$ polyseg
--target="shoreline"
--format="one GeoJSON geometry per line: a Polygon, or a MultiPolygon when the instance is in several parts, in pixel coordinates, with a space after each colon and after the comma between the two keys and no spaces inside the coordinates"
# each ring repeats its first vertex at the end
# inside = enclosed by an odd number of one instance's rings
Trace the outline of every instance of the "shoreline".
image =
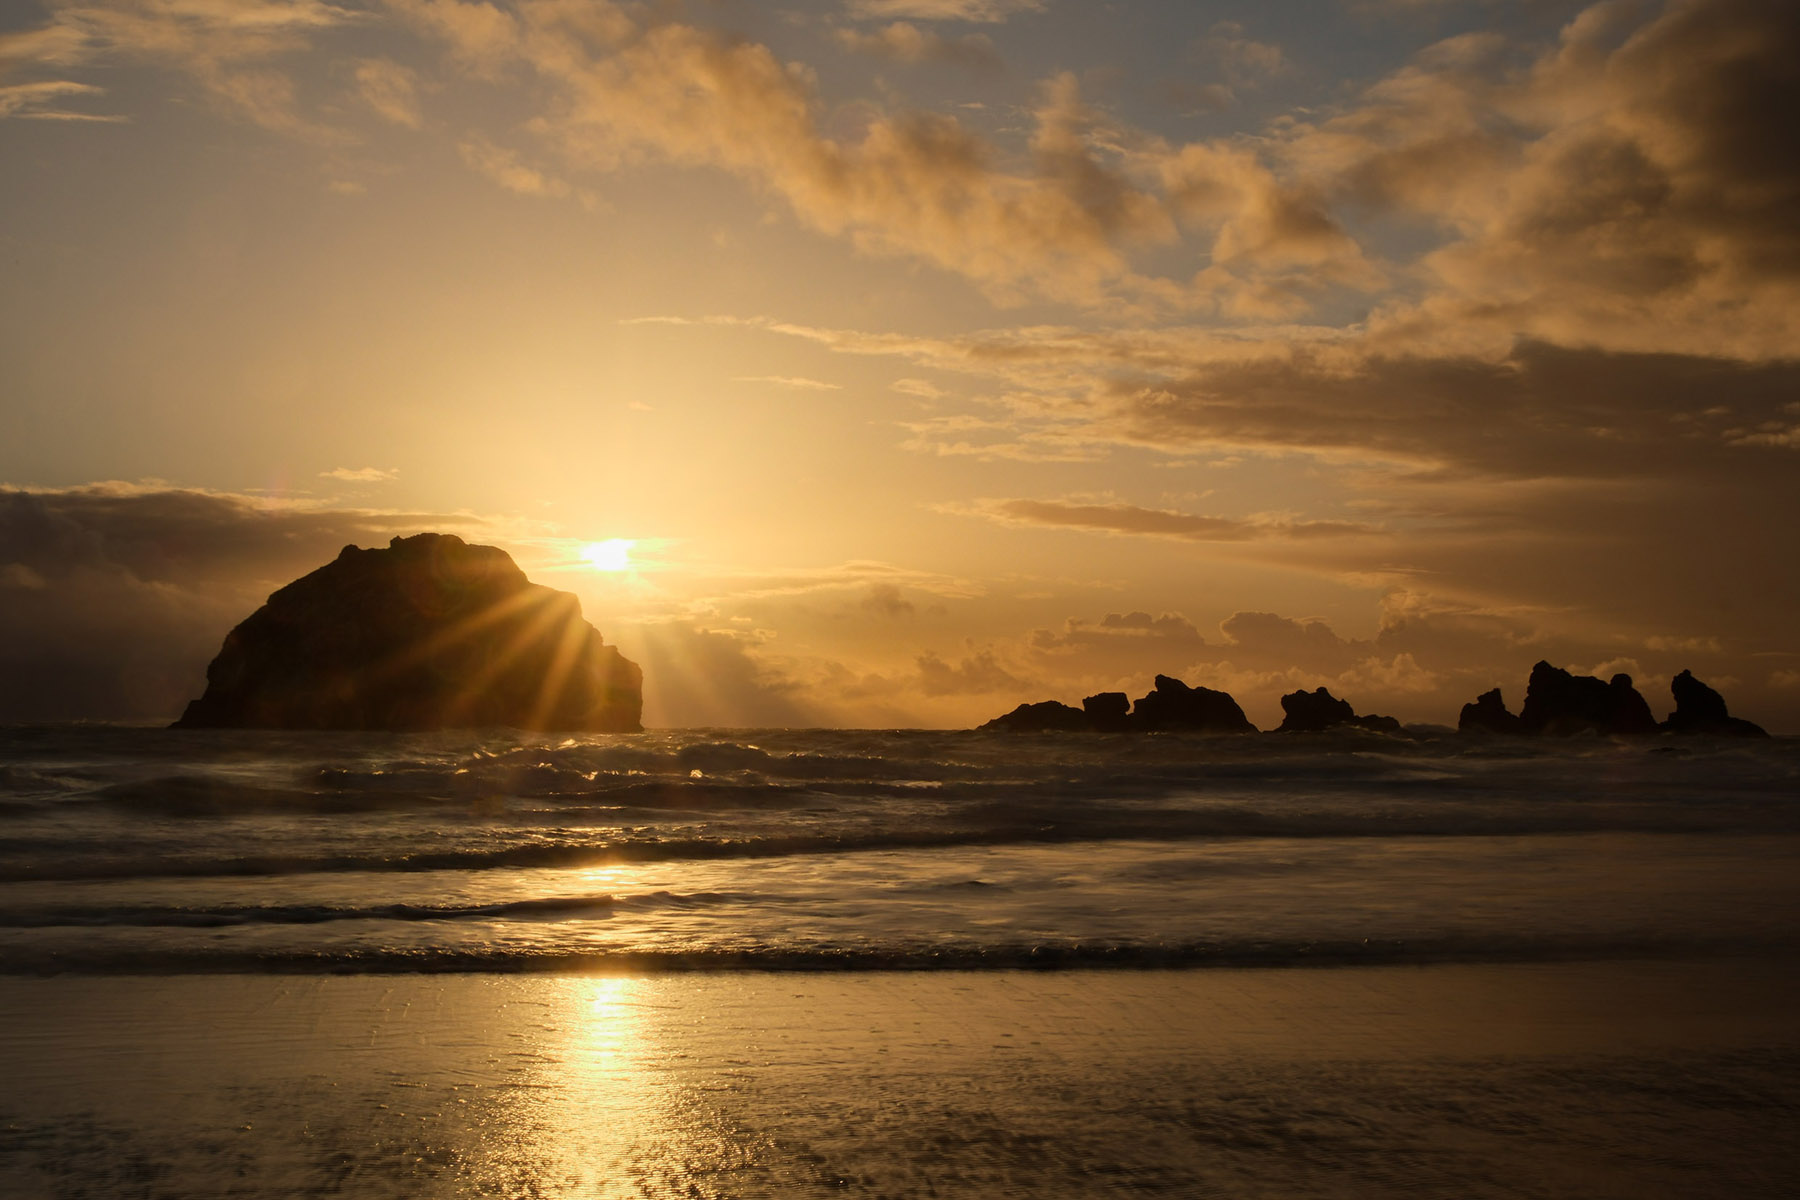
{"type": "Polygon", "coordinates": [[[1099,1195],[1135,1192],[1356,1196],[1385,1194],[1687,1196],[1702,1178],[1716,1195],[1780,1196],[1800,1181],[1800,1151],[1785,1134],[1800,1108],[1800,1035],[1790,1015],[1800,966],[1788,961],[1709,961],[1057,972],[73,976],[0,978],[0,1054],[14,1083],[0,1113],[0,1187],[20,1196],[116,1192],[131,1178],[161,1181],[143,1194],[337,1194],[610,1196],[1099,1195]]]}
{"type": "Polygon", "coordinates": [[[555,976],[627,976],[649,978],[722,975],[775,976],[1124,973],[1311,970],[1328,971],[1531,965],[1710,964],[1792,958],[1800,962],[1800,942],[1745,939],[1734,942],[1659,940],[1602,944],[1521,942],[1508,947],[1484,938],[1478,945],[1428,939],[1348,941],[1273,945],[1263,942],[1136,946],[1041,945],[1029,947],[988,946],[910,951],[841,948],[757,950],[461,952],[457,950],[292,952],[110,952],[104,960],[74,961],[64,953],[12,953],[0,968],[0,979],[237,977],[492,976],[500,978],[555,976]]]}

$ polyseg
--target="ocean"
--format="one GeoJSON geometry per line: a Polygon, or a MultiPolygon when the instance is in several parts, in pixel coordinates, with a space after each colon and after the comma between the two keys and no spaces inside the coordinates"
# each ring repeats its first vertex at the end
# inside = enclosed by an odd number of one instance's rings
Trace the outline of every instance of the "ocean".
{"type": "Polygon", "coordinates": [[[1800,741],[1534,741],[1433,736],[1018,736],[965,732],[685,731],[547,739],[512,734],[350,735],[66,727],[0,733],[0,951],[7,971],[428,970],[889,968],[1420,962],[1792,951],[1800,904],[1800,741]]]}
{"type": "Polygon", "coordinates": [[[0,730],[0,1030],[0,1186],[7,1195],[1390,1195],[1677,1195],[1724,1169],[1736,1195],[1791,1195],[1797,1160],[1774,1131],[1799,1112],[1792,997],[1800,929],[1800,739],[1504,739],[1452,735],[1017,735],[930,731],[686,730],[565,738],[496,731],[406,735],[264,733],[68,726],[0,730]],[[569,1046],[599,1006],[634,1032],[569,1046]],[[597,1081],[619,1066],[632,1083],[595,1116],[597,1081]],[[1586,1114],[1553,1130],[1524,1112],[1586,1114]]]}

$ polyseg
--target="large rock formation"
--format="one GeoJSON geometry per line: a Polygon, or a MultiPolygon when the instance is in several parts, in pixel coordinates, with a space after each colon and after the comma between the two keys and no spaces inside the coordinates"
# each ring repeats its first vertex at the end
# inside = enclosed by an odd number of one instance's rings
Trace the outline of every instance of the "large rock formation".
{"type": "Polygon", "coordinates": [[[1350,726],[1378,732],[1398,732],[1401,727],[1399,721],[1393,717],[1373,715],[1358,716],[1349,702],[1332,696],[1328,689],[1322,686],[1311,692],[1302,689],[1283,696],[1280,701],[1285,717],[1277,732],[1319,732],[1340,726],[1350,726]]]}
{"type": "Polygon", "coordinates": [[[1758,737],[1768,737],[1766,731],[1752,722],[1730,716],[1725,701],[1719,693],[1694,677],[1690,671],[1685,669],[1671,681],[1671,691],[1677,707],[1661,727],[1666,732],[1758,737]]]}
{"type": "Polygon", "coordinates": [[[485,726],[572,731],[639,731],[642,674],[583,619],[575,596],[531,583],[503,550],[470,545],[453,535],[427,533],[393,540],[386,550],[346,546],[335,561],[276,591],[263,606],[230,632],[208,670],[205,694],[189,704],[177,727],[366,730],[417,730],[485,726]]]}
{"type": "Polygon", "coordinates": [[[1631,735],[1657,732],[1657,724],[1642,696],[1637,692],[1629,675],[1616,673],[1608,683],[1591,676],[1578,676],[1540,660],[1533,668],[1520,718],[1523,733],[1569,735],[1586,732],[1614,735],[1631,735]]]}

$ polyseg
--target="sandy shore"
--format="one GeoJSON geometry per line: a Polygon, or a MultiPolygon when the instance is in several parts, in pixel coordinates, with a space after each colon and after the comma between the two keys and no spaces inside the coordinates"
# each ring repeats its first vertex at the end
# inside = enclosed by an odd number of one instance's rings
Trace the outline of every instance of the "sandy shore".
{"type": "Polygon", "coordinates": [[[1351,969],[939,974],[734,974],[646,977],[248,976],[0,978],[0,1193],[9,1197],[386,1196],[1573,1196],[1778,1196],[1800,1189],[1800,1036],[1790,1003],[1800,971],[1766,963],[1624,963],[1351,969]]]}

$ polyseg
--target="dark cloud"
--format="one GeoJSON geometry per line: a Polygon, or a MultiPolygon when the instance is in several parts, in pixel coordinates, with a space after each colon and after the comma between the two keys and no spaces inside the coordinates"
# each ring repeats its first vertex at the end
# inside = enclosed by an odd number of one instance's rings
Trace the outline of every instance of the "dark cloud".
{"type": "Polygon", "coordinates": [[[204,669],[229,629],[255,609],[272,589],[334,558],[344,544],[382,544],[395,534],[468,526],[470,517],[274,507],[254,498],[183,490],[97,486],[63,491],[0,490],[0,716],[0,721],[172,718],[203,687],[204,669]]]}
{"type": "Polygon", "coordinates": [[[702,628],[687,622],[674,621],[619,628],[612,641],[644,670],[644,723],[650,727],[686,726],[731,728],[754,727],[766,728],[809,727],[829,723],[828,715],[809,704],[800,684],[755,654],[757,639],[746,635],[702,628]]]}
{"type": "Polygon", "coordinates": [[[1056,697],[1069,702],[1103,687],[1140,695],[1158,672],[1231,692],[1260,725],[1280,721],[1279,696],[1297,689],[1327,686],[1362,710],[1389,713],[1405,719],[1454,725],[1462,704],[1498,685],[1516,711],[1532,664],[1542,657],[1582,672],[1632,674],[1658,717],[1670,710],[1669,681],[1682,668],[1719,681],[1735,711],[1782,730],[1800,726],[1800,655],[1776,655],[1749,671],[1745,659],[1709,635],[1630,637],[1604,630],[1573,636],[1548,629],[1545,613],[1508,613],[1446,603],[1421,593],[1395,591],[1384,598],[1380,628],[1371,638],[1345,638],[1321,620],[1242,610],[1221,621],[1216,639],[1205,637],[1180,614],[1112,613],[1097,621],[1071,618],[1061,630],[1038,630],[1023,639],[1026,671],[1049,682],[1013,692],[1020,700],[1056,697]]]}
{"type": "Polygon", "coordinates": [[[865,611],[889,618],[899,618],[913,615],[917,611],[914,603],[906,598],[899,587],[890,583],[875,583],[870,585],[859,606],[865,611]]]}
{"type": "Polygon", "coordinates": [[[916,660],[919,687],[925,695],[934,697],[965,694],[1018,693],[1029,690],[1033,683],[1015,674],[1000,662],[992,650],[984,649],[966,656],[953,664],[932,653],[921,654],[916,660]]]}
{"type": "Polygon", "coordinates": [[[1529,342],[1497,362],[1468,357],[1373,357],[1352,364],[1327,353],[1298,351],[1253,361],[1198,365],[1190,373],[1147,383],[1116,382],[1109,387],[1123,436],[1175,450],[1203,446],[1307,453],[1513,478],[1609,479],[1686,476],[1787,475],[1787,458],[1747,452],[1731,440],[1733,430],[1782,420],[1800,387],[1800,363],[1743,364],[1689,355],[1627,354],[1574,350],[1529,342]]]}

